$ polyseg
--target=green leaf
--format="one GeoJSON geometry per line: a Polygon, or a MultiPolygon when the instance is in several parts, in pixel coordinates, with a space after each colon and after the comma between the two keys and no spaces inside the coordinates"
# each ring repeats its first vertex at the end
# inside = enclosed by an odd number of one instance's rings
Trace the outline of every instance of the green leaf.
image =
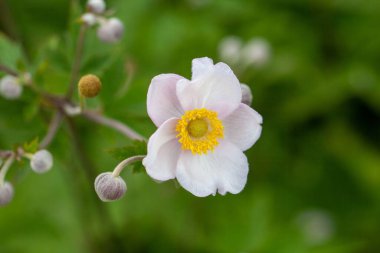
{"type": "Polygon", "coordinates": [[[37,137],[32,140],[32,141],[24,143],[23,146],[24,151],[27,153],[34,153],[38,150],[39,144],[39,138],[37,137]]]}
{"type": "Polygon", "coordinates": [[[0,56],[1,54],[0,60],[0,64],[2,64],[12,69],[17,69],[17,67],[18,63],[21,58],[21,51],[20,46],[8,39],[4,34],[0,33],[0,56]]]}

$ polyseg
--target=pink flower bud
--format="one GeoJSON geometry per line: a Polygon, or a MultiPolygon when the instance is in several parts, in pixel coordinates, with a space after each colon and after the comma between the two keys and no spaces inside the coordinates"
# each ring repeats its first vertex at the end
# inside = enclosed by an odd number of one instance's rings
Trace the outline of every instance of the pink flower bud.
{"type": "Polygon", "coordinates": [[[101,174],[96,178],[95,183],[95,190],[100,199],[105,202],[108,202],[117,200],[123,197],[127,189],[127,187],[125,181],[119,176],[115,176],[110,172],[106,172],[101,174]]]}
{"type": "Polygon", "coordinates": [[[0,206],[3,206],[8,204],[13,198],[14,192],[12,184],[8,182],[4,182],[3,184],[0,184],[0,206]]]}

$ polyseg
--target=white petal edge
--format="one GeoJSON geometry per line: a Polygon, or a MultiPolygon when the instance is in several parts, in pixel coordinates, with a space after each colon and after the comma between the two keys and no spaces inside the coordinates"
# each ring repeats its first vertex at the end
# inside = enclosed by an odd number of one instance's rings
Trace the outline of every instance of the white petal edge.
{"type": "Polygon", "coordinates": [[[217,148],[214,151],[204,155],[194,155],[189,151],[182,152],[178,160],[176,175],[176,177],[181,186],[194,195],[200,197],[205,197],[209,195],[214,195],[218,192],[223,195],[224,195],[228,192],[235,194],[241,192],[247,182],[248,168],[248,162],[246,157],[242,151],[233,144],[226,141],[221,141],[217,148]]]}
{"type": "Polygon", "coordinates": [[[149,87],[147,98],[147,110],[148,114],[156,126],[158,127],[167,120],[173,117],[179,117],[183,114],[183,110],[177,97],[176,92],[176,84],[179,80],[184,79],[183,77],[175,74],[162,74],[153,78],[149,87]]]}
{"type": "Polygon", "coordinates": [[[218,63],[204,73],[199,78],[190,81],[186,80],[181,80],[177,82],[177,96],[182,106],[185,111],[200,108],[204,108],[218,112],[218,117],[222,119],[227,116],[237,108],[241,102],[242,94],[240,83],[229,66],[223,63],[218,63]]]}
{"type": "Polygon", "coordinates": [[[241,103],[237,109],[227,117],[223,121],[225,139],[233,143],[243,151],[247,150],[254,145],[261,135],[262,129],[261,125],[263,121],[262,116],[257,112],[253,109],[245,104],[241,103]]]}
{"type": "Polygon", "coordinates": [[[181,151],[181,147],[176,138],[176,134],[175,127],[177,123],[178,118],[171,118],[163,123],[150,138],[148,142],[148,149],[147,156],[144,158],[143,163],[149,176],[156,180],[164,181],[175,178],[175,172],[179,155],[181,151]]]}
{"type": "Polygon", "coordinates": [[[202,57],[204,58],[196,58],[192,60],[192,80],[194,80],[213,69],[214,66],[213,61],[213,60],[207,57],[202,57]]]}

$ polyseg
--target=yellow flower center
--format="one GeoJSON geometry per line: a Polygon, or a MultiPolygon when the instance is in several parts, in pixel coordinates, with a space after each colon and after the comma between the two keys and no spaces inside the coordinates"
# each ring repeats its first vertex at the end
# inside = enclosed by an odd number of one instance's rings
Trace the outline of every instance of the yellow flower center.
{"type": "Polygon", "coordinates": [[[203,109],[196,109],[188,111],[184,114],[178,122],[176,126],[177,136],[178,140],[182,145],[182,149],[186,150],[190,150],[194,154],[205,154],[209,151],[213,151],[218,144],[218,139],[223,137],[223,127],[222,123],[217,116],[216,112],[202,108],[203,109]]]}

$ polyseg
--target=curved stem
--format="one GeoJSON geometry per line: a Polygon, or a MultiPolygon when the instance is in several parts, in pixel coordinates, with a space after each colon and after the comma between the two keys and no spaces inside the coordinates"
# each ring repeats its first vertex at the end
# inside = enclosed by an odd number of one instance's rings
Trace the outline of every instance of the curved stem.
{"type": "Polygon", "coordinates": [[[51,143],[55,136],[61,124],[63,117],[63,115],[61,111],[57,110],[54,115],[49,125],[48,131],[43,139],[40,144],[40,149],[44,149],[45,148],[51,143]]]}
{"type": "Polygon", "coordinates": [[[0,64],[0,71],[2,71],[10,75],[17,77],[18,75],[17,71],[14,70],[4,65],[0,64]]]}
{"type": "Polygon", "coordinates": [[[3,185],[5,177],[8,171],[14,160],[14,154],[12,154],[4,163],[1,169],[0,174],[0,186],[3,185]]]}
{"type": "Polygon", "coordinates": [[[130,164],[135,163],[133,162],[142,161],[145,157],[145,155],[138,155],[136,156],[130,157],[124,160],[117,165],[114,170],[112,174],[114,177],[118,177],[124,168],[130,164]]]}

